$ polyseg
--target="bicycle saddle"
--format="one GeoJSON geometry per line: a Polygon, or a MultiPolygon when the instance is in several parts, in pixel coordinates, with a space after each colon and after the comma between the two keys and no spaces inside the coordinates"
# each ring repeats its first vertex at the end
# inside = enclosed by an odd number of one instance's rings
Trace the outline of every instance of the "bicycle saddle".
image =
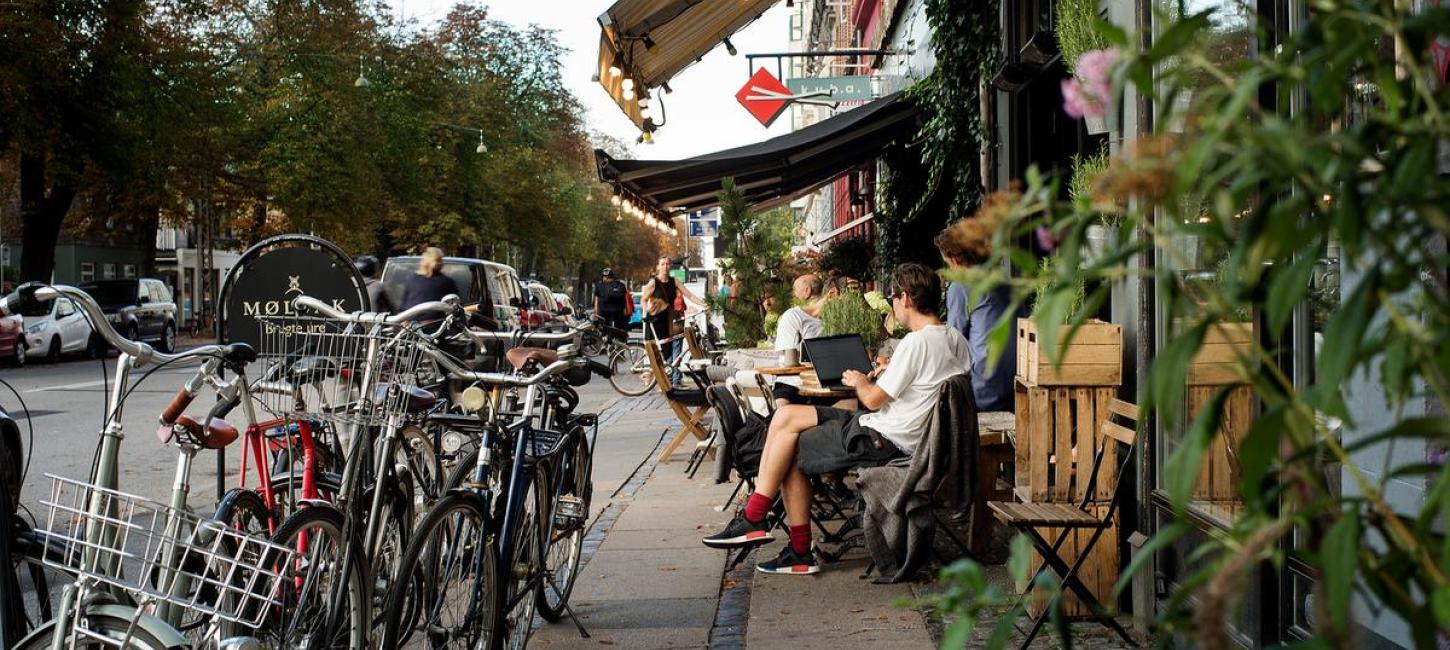
{"type": "Polygon", "coordinates": [[[325,357],[309,356],[297,360],[290,367],[288,373],[288,381],[295,384],[307,385],[320,382],[337,376],[338,370],[336,362],[325,357]]]}
{"type": "Polygon", "coordinates": [[[234,365],[250,363],[257,359],[257,354],[254,348],[250,344],[238,342],[226,345],[222,350],[222,355],[225,360],[234,365]]]}
{"type": "Polygon", "coordinates": [[[548,365],[558,361],[558,355],[556,351],[544,348],[530,347],[518,347],[509,350],[504,357],[515,370],[520,370],[531,362],[537,362],[543,365],[548,365]]]}
{"type": "Polygon", "coordinates": [[[239,432],[236,427],[219,418],[213,418],[205,427],[192,416],[184,414],[178,417],[174,425],[170,426],[162,425],[157,432],[157,437],[163,445],[169,443],[174,435],[179,433],[205,448],[214,450],[225,448],[239,438],[239,432]]]}
{"type": "MultiPolygon", "coordinates": [[[[406,394],[403,398],[405,413],[412,415],[429,410],[437,403],[438,399],[436,395],[430,391],[416,386],[405,386],[400,389],[406,394]]],[[[392,384],[384,382],[376,385],[373,400],[375,404],[383,403],[388,397],[392,384]]]]}

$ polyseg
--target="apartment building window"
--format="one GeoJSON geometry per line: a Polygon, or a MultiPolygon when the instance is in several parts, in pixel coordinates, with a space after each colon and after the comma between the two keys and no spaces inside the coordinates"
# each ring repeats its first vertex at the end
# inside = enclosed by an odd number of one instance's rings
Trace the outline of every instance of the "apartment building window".
{"type": "Polygon", "coordinates": [[[103,263],[103,279],[107,279],[107,280],[116,278],[117,267],[115,263],[103,263]]]}
{"type": "Polygon", "coordinates": [[[95,264],[92,262],[82,262],[80,265],[80,282],[87,282],[95,280],[95,264]]]}
{"type": "Polygon", "coordinates": [[[123,267],[123,278],[129,279],[137,277],[137,265],[133,264],[125,264],[123,267]]]}

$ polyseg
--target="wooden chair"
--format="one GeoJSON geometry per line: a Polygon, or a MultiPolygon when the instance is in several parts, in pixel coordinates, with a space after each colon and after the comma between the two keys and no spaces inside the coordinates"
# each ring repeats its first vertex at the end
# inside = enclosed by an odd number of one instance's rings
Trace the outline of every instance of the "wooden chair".
{"type": "Polygon", "coordinates": [[[735,374],[735,385],[737,397],[742,407],[764,417],[772,416],[776,407],[769,387],[765,382],[763,375],[753,370],[738,370],[735,374]]]}
{"type": "MultiPolygon", "coordinates": [[[[1092,611],[1091,618],[1113,631],[1129,645],[1138,646],[1124,628],[1112,617],[1077,575],[1079,570],[1102,535],[1116,525],[1116,516],[1126,489],[1130,488],[1123,480],[1124,472],[1130,465],[1135,448],[1135,429],[1113,422],[1112,415],[1137,423],[1138,406],[1113,397],[1108,407],[1110,417],[1100,422],[1101,434],[1081,502],[1077,504],[990,502],[988,506],[999,520],[1026,535],[1043,560],[1018,603],[1019,608],[1031,593],[1036,582],[1046,570],[1051,569],[1058,575],[1065,590],[1073,593],[1092,611]],[[1116,455],[1117,459],[1109,505],[1100,518],[1089,509],[1105,456],[1116,455]],[[1093,531],[1085,543],[1080,544],[1076,561],[1069,565],[1058,552],[1065,540],[1079,531],[1093,531]],[[1041,534],[1041,528],[1060,529],[1057,539],[1050,544],[1041,534]],[[1125,453],[1117,454],[1119,444],[1128,446],[1125,453]]],[[[1055,609],[1060,606],[1064,591],[1059,591],[1038,615],[1020,647],[1027,648],[1055,609]]]]}
{"type": "Polygon", "coordinates": [[[688,436],[692,435],[698,440],[704,440],[709,437],[702,424],[709,411],[709,406],[703,389],[675,389],[671,387],[670,378],[657,342],[646,339],[644,346],[656,384],[682,425],[680,430],[661,452],[658,462],[667,463],[670,457],[688,436]]]}

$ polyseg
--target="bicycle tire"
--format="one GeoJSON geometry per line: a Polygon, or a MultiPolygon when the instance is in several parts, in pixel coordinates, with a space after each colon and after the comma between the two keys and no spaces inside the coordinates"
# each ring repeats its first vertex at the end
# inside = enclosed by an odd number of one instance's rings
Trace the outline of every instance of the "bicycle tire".
{"type": "Polygon", "coordinates": [[[592,456],[587,437],[582,428],[575,428],[573,449],[557,455],[559,470],[564,473],[563,482],[560,486],[562,494],[544,502],[546,508],[543,564],[544,578],[536,593],[538,613],[548,622],[558,622],[563,616],[577,578],[582,554],[584,536],[588,527],[592,486],[592,456]],[[560,496],[579,497],[583,520],[562,522],[555,512],[560,496]]]}
{"type": "Polygon", "coordinates": [[[496,608],[497,620],[495,626],[497,642],[506,650],[525,650],[532,633],[533,619],[536,609],[536,590],[542,577],[543,547],[545,530],[542,525],[544,478],[537,466],[525,469],[524,479],[529,482],[517,514],[518,523],[512,532],[514,555],[510,560],[510,565],[500,567],[504,581],[499,590],[499,600],[496,608]],[[514,603],[513,608],[507,608],[510,602],[514,603]]]}
{"type": "MultiPolygon", "coordinates": [[[[116,641],[112,644],[106,644],[99,641],[65,646],[71,649],[113,648],[129,635],[128,648],[137,650],[179,648],[184,646],[168,645],[142,627],[137,626],[133,629],[131,619],[104,613],[92,613],[84,615],[89,630],[116,641]]],[[[43,626],[12,650],[50,650],[55,634],[68,634],[69,630],[55,630],[53,620],[44,624],[51,628],[45,631],[43,626]]]]}
{"type": "Polygon", "coordinates": [[[610,355],[609,362],[611,373],[609,380],[613,388],[623,396],[638,397],[647,393],[655,387],[656,381],[643,345],[635,342],[618,348],[610,355]],[[638,380],[638,384],[632,383],[630,378],[638,380]]]}
{"type": "Polygon", "coordinates": [[[473,494],[450,494],[441,498],[423,518],[402,557],[399,570],[401,589],[394,590],[385,606],[381,648],[403,647],[420,627],[429,635],[428,646],[435,648],[460,647],[493,648],[498,592],[498,574],[494,549],[489,545],[491,522],[484,504],[473,494]],[[443,608],[451,585],[458,585],[467,600],[465,609],[458,624],[445,625],[443,608]]]}
{"type": "Polygon", "coordinates": [[[65,563],[68,555],[64,546],[47,540],[44,534],[26,527],[22,530],[17,530],[12,538],[11,553],[15,578],[23,602],[21,606],[26,634],[38,629],[51,619],[60,603],[60,589],[52,590],[52,586],[59,587],[74,581],[76,574],[45,563],[47,555],[53,563],[65,563]]]}
{"type": "Polygon", "coordinates": [[[271,642],[273,647],[299,647],[305,639],[307,647],[356,648],[366,647],[370,609],[362,563],[354,561],[352,569],[346,577],[348,594],[344,606],[349,610],[337,619],[347,624],[349,629],[332,631],[330,643],[321,629],[329,619],[332,589],[338,586],[335,579],[345,543],[353,546],[354,557],[363,557],[358,540],[344,539],[345,522],[342,513],[331,507],[313,506],[298,511],[282,522],[272,539],[273,543],[295,549],[307,558],[295,561],[292,567],[283,570],[301,571],[299,589],[283,589],[282,607],[253,634],[265,643],[271,642]],[[333,540],[332,544],[320,551],[314,549],[313,543],[324,536],[333,540]],[[308,629],[298,629],[297,624],[312,614],[308,629]],[[311,582],[313,577],[332,582],[311,582]],[[312,600],[303,600],[309,595],[318,596],[312,600]]]}

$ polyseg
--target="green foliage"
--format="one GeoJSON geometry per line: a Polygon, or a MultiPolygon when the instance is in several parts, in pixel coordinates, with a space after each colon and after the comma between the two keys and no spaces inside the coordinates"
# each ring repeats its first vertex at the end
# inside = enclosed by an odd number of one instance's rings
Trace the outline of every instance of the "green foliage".
{"type": "Polygon", "coordinates": [[[868,349],[874,349],[883,338],[884,321],[882,314],[870,305],[861,293],[851,290],[846,290],[837,296],[828,300],[823,304],[820,315],[823,333],[827,336],[842,334],[859,334],[868,349]]]}
{"type": "MultiPolygon", "coordinates": [[[[725,256],[719,262],[722,269],[739,283],[734,299],[722,301],[718,297],[712,298],[712,307],[725,313],[725,339],[734,347],[752,348],[767,332],[762,303],[766,297],[778,291],[775,275],[789,253],[792,218],[788,210],[774,210],[763,213],[752,212],[732,178],[724,178],[719,196],[721,204],[721,220],[719,236],[727,242],[725,256]]],[[[784,297],[777,297],[774,310],[777,315],[790,305],[784,297]]]]}
{"type": "Polygon", "coordinates": [[[1073,155],[1072,160],[1072,175],[1068,185],[1069,199],[1092,202],[1094,194],[1094,184],[1100,176],[1107,168],[1109,160],[1108,152],[1105,150],[1085,156],[1073,155]]]}
{"type": "Polygon", "coordinates": [[[817,261],[817,268],[822,274],[864,279],[871,269],[872,247],[862,237],[848,237],[835,240],[817,261]]]}
{"type": "Polygon", "coordinates": [[[1108,41],[1094,26],[1099,17],[1098,0],[1059,0],[1056,7],[1056,22],[1055,33],[1057,42],[1063,61],[1071,72],[1075,73],[1077,61],[1084,52],[1108,48],[1108,41]]]}
{"type": "MultiPolygon", "coordinates": [[[[1097,311],[1113,282],[1131,276],[1156,288],[1156,310],[1172,327],[1157,341],[1141,392],[1142,406],[1164,432],[1148,449],[1168,454],[1159,480],[1173,505],[1176,519],[1159,527],[1148,548],[1180,544],[1194,514],[1193,488],[1222,415],[1223,392],[1191,420],[1184,409],[1184,372],[1214,326],[1261,313],[1269,326],[1238,360],[1263,413],[1232,452],[1242,470],[1236,515],[1225,529],[1203,539],[1169,598],[1159,603],[1158,638],[1184,638],[1201,647],[1228,647],[1230,625],[1260,569],[1277,570],[1290,554],[1319,577],[1315,586],[1314,643],[1323,647],[1357,647],[1348,624],[1352,594],[1361,592],[1408,623],[1415,645],[1429,647],[1450,632],[1450,541],[1439,529],[1450,510],[1450,470],[1439,453],[1450,440],[1450,421],[1438,407],[1450,402],[1450,296],[1443,290],[1450,190],[1441,180],[1440,143],[1450,141],[1450,107],[1427,52],[1434,39],[1450,35],[1450,10],[1434,7],[1413,11],[1406,2],[1312,2],[1313,22],[1255,56],[1223,56],[1224,48],[1238,48],[1241,29],[1204,11],[1165,22],[1149,47],[1116,30],[1104,35],[1124,49],[1119,79],[1153,102],[1157,132],[1136,139],[1104,171],[1105,205],[1063,200],[1055,180],[1030,170],[1021,201],[994,237],[989,274],[974,290],[1007,284],[1017,300],[1039,293],[1038,316],[1077,325],[1097,311]],[[1104,210],[1114,211],[1124,224],[1106,256],[1082,263],[1086,227],[1100,222],[1104,210]],[[1039,269],[1024,245],[1042,227],[1058,240],[1056,263],[1039,269]],[[1383,459],[1384,445],[1427,445],[1426,462],[1374,461],[1373,472],[1359,469],[1367,457],[1383,459]],[[1422,503],[1389,503],[1389,482],[1406,480],[1429,487],[1422,503]],[[1318,352],[1311,376],[1296,376],[1285,366],[1289,344],[1318,352]],[[1313,316],[1319,341],[1289,339],[1294,314],[1313,316]],[[1347,408],[1350,396],[1386,402],[1368,418],[1347,408]],[[1282,101],[1261,105],[1266,88],[1282,101]],[[1285,98],[1309,98],[1289,112],[1285,98]],[[1158,261],[1152,268],[1137,265],[1144,254],[1158,261]],[[1080,286],[1092,287],[1073,308],[1080,286]]],[[[1120,579],[1120,589],[1145,565],[1133,563],[1120,579]]],[[[968,598],[953,613],[978,612],[968,598]]]]}

